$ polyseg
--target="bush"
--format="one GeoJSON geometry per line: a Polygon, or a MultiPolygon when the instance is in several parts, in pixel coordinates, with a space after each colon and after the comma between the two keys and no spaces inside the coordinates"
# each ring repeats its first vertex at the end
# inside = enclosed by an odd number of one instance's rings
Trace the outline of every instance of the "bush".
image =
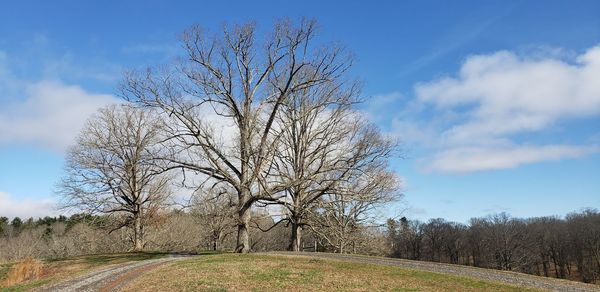
{"type": "Polygon", "coordinates": [[[12,266],[11,270],[9,271],[5,280],[4,281],[3,286],[10,286],[18,284],[24,282],[34,280],[39,278],[43,275],[44,271],[44,265],[39,261],[30,257],[29,257],[24,260],[12,266]]]}

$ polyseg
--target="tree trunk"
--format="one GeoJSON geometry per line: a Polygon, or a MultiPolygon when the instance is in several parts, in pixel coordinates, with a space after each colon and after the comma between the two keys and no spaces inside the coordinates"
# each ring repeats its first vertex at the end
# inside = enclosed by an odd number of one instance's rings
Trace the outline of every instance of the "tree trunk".
{"type": "Polygon", "coordinates": [[[218,250],[218,246],[219,236],[217,234],[213,234],[212,241],[213,239],[213,245],[212,247],[213,251],[217,251],[218,250]]]}
{"type": "Polygon", "coordinates": [[[544,275],[546,277],[550,276],[548,274],[548,262],[545,260],[543,260],[542,263],[544,275]]]}
{"type": "Polygon", "coordinates": [[[238,253],[249,253],[251,248],[250,246],[249,223],[251,218],[251,214],[250,209],[247,205],[248,198],[246,195],[242,195],[240,199],[240,203],[238,205],[238,223],[237,242],[235,252],[238,253]]]}
{"type": "Polygon", "coordinates": [[[292,218],[292,227],[290,240],[290,244],[288,248],[290,251],[294,251],[297,252],[301,251],[301,237],[302,229],[297,219],[292,218]]]}
{"type": "Polygon", "coordinates": [[[142,251],[143,249],[143,231],[142,226],[141,217],[139,213],[135,213],[137,214],[134,214],[134,251],[142,251]]]}

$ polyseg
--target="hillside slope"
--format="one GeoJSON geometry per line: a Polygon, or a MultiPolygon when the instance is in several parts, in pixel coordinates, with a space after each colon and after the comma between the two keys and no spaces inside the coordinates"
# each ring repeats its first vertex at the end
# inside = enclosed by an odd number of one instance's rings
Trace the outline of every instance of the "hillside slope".
{"type": "Polygon", "coordinates": [[[445,274],[501,283],[518,286],[525,288],[531,288],[555,291],[600,291],[600,286],[573,281],[532,275],[521,273],[480,268],[460,265],[456,265],[422,261],[407,260],[391,258],[356,255],[324,253],[305,253],[277,252],[272,254],[292,256],[301,256],[358,263],[383,265],[445,274]]]}
{"type": "Polygon", "coordinates": [[[122,289],[126,291],[321,291],[383,291],[387,290],[402,291],[535,291],[537,290],[464,277],[368,263],[358,263],[311,257],[268,254],[219,254],[200,256],[176,262],[151,271],[133,281],[122,289]]]}

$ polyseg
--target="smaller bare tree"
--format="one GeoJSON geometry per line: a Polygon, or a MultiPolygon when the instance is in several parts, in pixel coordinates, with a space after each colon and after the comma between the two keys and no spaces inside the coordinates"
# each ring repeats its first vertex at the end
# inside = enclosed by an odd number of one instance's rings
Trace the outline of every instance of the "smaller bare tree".
{"type": "Polygon", "coordinates": [[[234,192],[227,192],[226,190],[218,191],[215,189],[211,189],[196,195],[192,207],[192,214],[197,221],[208,229],[208,235],[212,250],[222,250],[221,246],[226,237],[234,233],[237,225],[236,216],[236,200],[234,192]]]}
{"type": "Polygon", "coordinates": [[[347,248],[354,243],[364,227],[372,226],[376,208],[380,207],[388,203],[399,199],[401,195],[399,191],[400,183],[395,173],[386,170],[384,165],[377,165],[366,169],[351,180],[337,187],[336,192],[329,193],[319,201],[319,205],[311,215],[310,224],[311,230],[333,247],[336,252],[343,253],[348,252],[347,248]]]}
{"type": "Polygon", "coordinates": [[[115,224],[110,232],[126,227],[133,228],[133,249],[138,251],[144,248],[144,226],[166,202],[169,195],[168,185],[170,178],[161,171],[161,167],[156,163],[156,157],[160,156],[161,149],[158,145],[161,133],[161,119],[150,112],[126,106],[110,106],[102,109],[87,122],[80,134],[75,145],[67,152],[66,174],[60,183],[58,192],[63,198],[62,206],[66,209],[73,209],[93,214],[108,214],[115,224]]]}

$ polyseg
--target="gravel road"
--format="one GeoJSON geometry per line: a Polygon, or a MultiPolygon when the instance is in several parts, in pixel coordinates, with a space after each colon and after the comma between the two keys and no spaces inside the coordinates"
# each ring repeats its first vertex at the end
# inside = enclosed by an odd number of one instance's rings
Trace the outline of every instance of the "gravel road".
{"type": "Polygon", "coordinates": [[[166,263],[185,258],[185,255],[172,255],[168,257],[157,259],[132,262],[116,265],[91,272],[88,274],[63,282],[41,287],[35,291],[87,291],[118,291],[128,283],[149,270],[156,268],[166,263]]]}
{"type": "Polygon", "coordinates": [[[282,252],[271,252],[270,254],[313,257],[317,258],[330,259],[353,262],[384,265],[447,274],[503,283],[522,287],[539,289],[553,291],[572,291],[577,292],[600,291],[600,286],[572,281],[537,276],[520,273],[479,268],[456,265],[398,259],[375,257],[352,255],[346,255],[326,253],[304,253],[282,252]]]}

